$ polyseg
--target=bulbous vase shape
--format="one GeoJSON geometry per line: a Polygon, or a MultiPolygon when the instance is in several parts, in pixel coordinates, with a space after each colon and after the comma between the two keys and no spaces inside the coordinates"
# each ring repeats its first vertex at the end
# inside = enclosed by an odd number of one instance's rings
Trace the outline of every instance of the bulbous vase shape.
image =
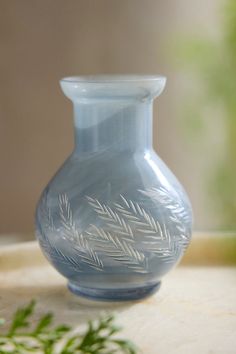
{"type": "Polygon", "coordinates": [[[163,276],[173,268],[181,258],[191,238],[192,217],[190,203],[181,185],[152,148],[152,111],[153,99],[161,93],[165,85],[165,78],[158,76],[96,76],[94,77],[74,77],[62,79],[61,86],[66,96],[73,101],[74,109],[75,139],[74,150],[46,187],[38,203],[36,213],[36,234],[43,252],[51,264],[64,276],[68,279],[68,287],[73,293],[97,300],[127,300],[138,299],[149,295],[158,289],[163,276]]]}

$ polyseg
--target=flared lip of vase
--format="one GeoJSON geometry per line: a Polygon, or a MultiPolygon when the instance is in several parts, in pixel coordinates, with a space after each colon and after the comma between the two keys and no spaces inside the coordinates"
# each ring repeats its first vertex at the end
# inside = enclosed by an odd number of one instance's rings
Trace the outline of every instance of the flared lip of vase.
{"type": "Polygon", "coordinates": [[[61,82],[70,83],[79,83],[91,83],[96,84],[96,83],[100,84],[105,83],[114,83],[112,84],[119,83],[133,83],[131,82],[137,83],[141,82],[166,81],[166,77],[162,75],[130,74],[100,74],[98,75],[89,75],[75,76],[71,76],[65,77],[60,80],[61,82]]]}
{"type": "Polygon", "coordinates": [[[134,75],[109,75],[106,74],[102,75],[72,76],[62,78],[60,81],[61,88],[66,96],[73,101],[78,102],[94,99],[94,100],[111,99],[120,99],[124,100],[129,99],[140,99],[138,100],[152,99],[160,95],[164,88],[166,83],[166,77],[159,75],[142,75],[138,74],[134,75]]]}

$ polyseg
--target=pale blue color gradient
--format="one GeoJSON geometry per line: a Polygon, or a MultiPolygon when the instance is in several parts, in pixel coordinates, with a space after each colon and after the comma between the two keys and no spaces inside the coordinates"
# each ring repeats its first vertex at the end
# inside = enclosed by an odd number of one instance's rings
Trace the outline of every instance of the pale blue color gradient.
{"type": "Polygon", "coordinates": [[[190,203],[182,187],[153,149],[152,144],[152,113],[153,99],[163,91],[166,81],[164,77],[156,76],[87,76],[61,79],[61,86],[66,96],[72,100],[74,106],[75,148],[45,189],[38,204],[36,214],[36,229],[39,242],[45,255],[55,268],[69,280],[69,289],[77,294],[99,300],[128,300],[141,298],[151,294],[158,289],[162,278],[179,261],[191,238],[192,216],[190,203]]]}

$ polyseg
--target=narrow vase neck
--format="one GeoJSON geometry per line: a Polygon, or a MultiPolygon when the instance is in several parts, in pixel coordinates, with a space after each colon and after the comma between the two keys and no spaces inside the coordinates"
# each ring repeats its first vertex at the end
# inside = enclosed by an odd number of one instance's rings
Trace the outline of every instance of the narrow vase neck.
{"type": "Polygon", "coordinates": [[[135,100],[117,100],[93,101],[89,102],[74,102],[75,143],[75,153],[96,152],[108,149],[116,151],[145,151],[152,147],[152,100],[147,100],[143,102],[135,100]]]}

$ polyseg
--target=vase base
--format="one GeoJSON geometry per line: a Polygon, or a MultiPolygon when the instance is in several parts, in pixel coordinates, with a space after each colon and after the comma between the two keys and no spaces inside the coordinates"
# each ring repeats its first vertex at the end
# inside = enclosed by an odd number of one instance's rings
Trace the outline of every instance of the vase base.
{"type": "Polygon", "coordinates": [[[127,301],[138,300],[149,296],[159,290],[161,283],[162,282],[158,282],[154,284],[142,287],[138,287],[129,289],[103,289],[87,288],[79,286],[78,284],[70,281],[68,283],[68,288],[73,294],[97,301],[127,301]]]}

